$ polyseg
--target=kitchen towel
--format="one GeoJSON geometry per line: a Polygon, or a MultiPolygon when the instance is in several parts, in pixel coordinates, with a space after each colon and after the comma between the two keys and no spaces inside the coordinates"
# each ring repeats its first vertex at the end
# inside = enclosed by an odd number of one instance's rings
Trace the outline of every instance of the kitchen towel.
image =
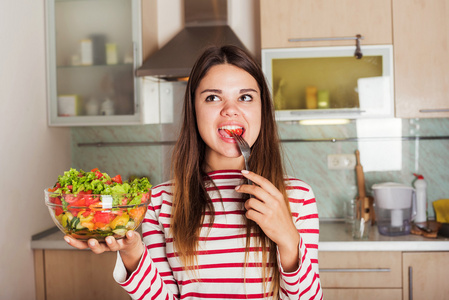
{"type": "Polygon", "coordinates": [[[449,223],[449,199],[440,199],[433,202],[433,206],[435,211],[436,217],[436,221],[440,223],[449,223]]]}

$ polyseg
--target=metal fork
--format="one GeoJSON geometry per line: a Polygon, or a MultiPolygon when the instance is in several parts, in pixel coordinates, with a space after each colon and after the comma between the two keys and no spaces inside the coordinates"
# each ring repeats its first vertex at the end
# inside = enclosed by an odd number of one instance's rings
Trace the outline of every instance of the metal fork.
{"type": "MultiPolygon", "coordinates": [[[[247,142],[244,140],[242,136],[238,135],[231,131],[230,133],[237,143],[238,146],[242,155],[243,155],[245,163],[245,169],[249,171],[248,162],[249,162],[249,158],[251,153],[251,149],[247,142]]],[[[252,185],[252,181],[248,179],[248,184],[252,185]]]]}

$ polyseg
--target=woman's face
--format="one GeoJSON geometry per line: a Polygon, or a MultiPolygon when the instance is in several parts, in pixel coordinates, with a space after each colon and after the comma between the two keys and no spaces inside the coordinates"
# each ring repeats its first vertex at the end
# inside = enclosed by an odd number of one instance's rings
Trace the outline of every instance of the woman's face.
{"type": "Polygon", "coordinates": [[[260,91],[257,82],[249,73],[235,66],[229,64],[215,65],[209,70],[201,81],[195,92],[195,104],[197,124],[201,137],[207,146],[206,153],[206,171],[225,169],[239,169],[243,167],[244,161],[242,156],[235,141],[226,131],[226,129],[230,130],[241,129],[243,137],[251,147],[256,140],[259,134],[261,126],[261,104],[260,91]]]}

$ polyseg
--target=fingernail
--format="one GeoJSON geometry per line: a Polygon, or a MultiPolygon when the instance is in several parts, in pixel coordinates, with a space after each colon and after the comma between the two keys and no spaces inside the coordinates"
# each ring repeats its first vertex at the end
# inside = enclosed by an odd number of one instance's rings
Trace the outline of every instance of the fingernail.
{"type": "Polygon", "coordinates": [[[235,190],[239,190],[241,186],[239,185],[235,187],[235,190]]]}
{"type": "Polygon", "coordinates": [[[89,240],[88,242],[90,246],[93,246],[91,247],[95,246],[95,241],[93,240],[89,240]]]}
{"type": "Polygon", "coordinates": [[[112,238],[110,237],[106,237],[105,240],[107,244],[111,244],[112,242],[112,238]]]}
{"type": "Polygon", "coordinates": [[[245,174],[249,174],[249,171],[247,170],[241,170],[241,173],[245,174]]]}
{"type": "Polygon", "coordinates": [[[69,245],[70,243],[70,238],[66,236],[65,235],[64,239],[69,245]]]}
{"type": "Polygon", "coordinates": [[[133,231],[131,230],[127,232],[127,236],[128,238],[132,238],[133,236],[133,231]]]}

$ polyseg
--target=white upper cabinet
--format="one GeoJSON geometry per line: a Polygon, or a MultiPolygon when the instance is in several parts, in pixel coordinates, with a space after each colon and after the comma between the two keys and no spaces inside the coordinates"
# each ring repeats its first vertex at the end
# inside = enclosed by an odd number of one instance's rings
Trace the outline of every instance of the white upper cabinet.
{"type": "Polygon", "coordinates": [[[143,122],[143,107],[139,95],[141,79],[135,77],[135,70],[141,63],[141,0],[46,0],[48,109],[49,125],[56,126],[77,126],[139,124],[143,122]]]}

